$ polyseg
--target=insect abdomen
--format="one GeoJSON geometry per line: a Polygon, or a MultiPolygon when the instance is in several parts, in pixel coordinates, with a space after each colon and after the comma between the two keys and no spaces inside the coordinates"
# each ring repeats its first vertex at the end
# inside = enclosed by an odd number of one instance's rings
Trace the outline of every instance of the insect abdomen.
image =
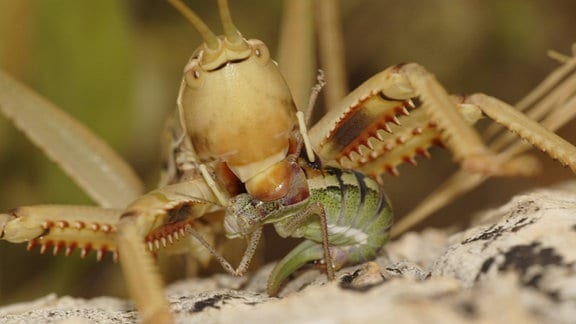
{"type": "MultiPolygon", "coordinates": [[[[388,200],[381,187],[372,179],[361,173],[351,170],[344,170],[336,168],[325,168],[323,173],[308,181],[311,193],[311,201],[321,203],[326,213],[329,235],[330,246],[345,254],[345,263],[354,263],[373,258],[387,240],[392,222],[392,212],[388,200]]],[[[318,237],[319,229],[309,228],[303,236],[309,239],[320,242],[322,237],[318,237]]]]}

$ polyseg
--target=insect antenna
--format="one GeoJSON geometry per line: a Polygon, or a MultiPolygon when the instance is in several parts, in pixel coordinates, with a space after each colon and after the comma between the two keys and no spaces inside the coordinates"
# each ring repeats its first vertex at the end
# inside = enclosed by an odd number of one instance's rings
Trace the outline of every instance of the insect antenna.
{"type": "Polygon", "coordinates": [[[194,27],[198,32],[203,39],[208,49],[217,50],[219,46],[219,42],[216,36],[210,29],[195,12],[188,7],[183,1],[179,0],[167,0],[170,4],[180,12],[194,27]]]}
{"type": "Polygon", "coordinates": [[[218,3],[220,14],[224,32],[226,39],[232,43],[236,43],[242,41],[242,38],[240,33],[234,24],[231,17],[229,6],[227,0],[219,0],[218,3]]]}
{"type": "Polygon", "coordinates": [[[323,70],[318,70],[317,81],[316,85],[313,87],[305,113],[301,111],[297,111],[297,117],[299,125],[299,129],[302,139],[302,141],[299,145],[296,151],[299,153],[303,146],[304,146],[308,160],[311,162],[315,162],[315,156],[313,148],[309,138],[308,132],[308,128],[314,107],[316,103],[318,97],[322,89],[326,83],[323,70]]]}

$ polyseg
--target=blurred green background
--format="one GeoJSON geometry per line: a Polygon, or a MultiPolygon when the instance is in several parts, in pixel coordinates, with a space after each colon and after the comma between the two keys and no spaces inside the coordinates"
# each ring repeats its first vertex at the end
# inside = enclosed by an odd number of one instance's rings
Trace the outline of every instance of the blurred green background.
{"type": "MultiPolygon", "coordinates": [[[[159,136],[163,119],[174,106],[183,66],[200,41],[192,27],[173,9],[162,0],[100,1],[52,0],[1,0],[0,5],[0,67],[51,100],[99,134],[125,157],[152,188],[158,177],[159,136]]],[[[349,81],[351,88],[391,64],[416,61],[437,75],[451,93],[484,92],[513,103],[535,86],[557,64],[545,55],[550,48],[567,53],[576,35],[576,3],[572,0],[538,1],[510,0],[438,0],[416,1],[349,0],[341,2],[349,81]]],[[[51,292],[87,297],[103,294],[125,295],[119,268],[108,259],[96,264],[93,255],[84,260],[78,258],[27,253],[24,245],[12,245],[0,241],[0,304],[42,296],[51,292]]],[[[65,176],[4,119],[0,116],[0,210],[40,203],[91,204],[90,200],[65,176]]],[[[540,178],[515,180],[493,180],[436,215],[432,225],[443,226],[459,223],[474,210],[490,207],[505,201],[515,192],[573,177],[570,172],[543,157],[546,172],[540,178]]],[[[436,150],[435,159],[416,168],[409,166],[400,168],[401,178],[387,178],[389,194],[399,218],[456,168],[448,154],[436,150]]],[[[230,3],[235,23],[246,37],[262,39],[275,52],[282,6],[280,1],[244,0],[230,3]]],[[[214,29],[220,30],[215,1],[189,1],[189,3],[214,29]]],[[[575,122],[559,133],[576,144],[575,122]]]]}

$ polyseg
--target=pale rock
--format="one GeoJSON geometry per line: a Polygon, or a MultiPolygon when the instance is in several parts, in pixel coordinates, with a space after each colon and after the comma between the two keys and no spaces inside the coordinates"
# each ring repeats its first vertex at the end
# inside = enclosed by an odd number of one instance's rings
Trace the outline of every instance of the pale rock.
{"type": "MultiPolygon", "coordinates": [[[[326,283],[326,276],[317,270],[305,271],[285,285],[279,298],[268,297],[265,293],[266,278],[274,265],[266,265],[250,278],[234,278],[219,274],[207,279],[190,279],[171,285],[166,292],[177,321],[181,323],[374,323],[454,323],[471,322],[494,323],[573,323],[576,315],[576,183],[555,188],[535,191],[517,196],[504,206],[481,214],[479,225],[452,236],[443,231],[429,229],[419,233],[408,233],[398,240],[389,244],[381,257],[373,263],[342,269],[336,282],[326,283]]],[[[0,323],[132,323],[138,319],[132,303],[114,298],[104,297],[88,300],[50,295],[35,301],[0,307],[0,323]]]]}

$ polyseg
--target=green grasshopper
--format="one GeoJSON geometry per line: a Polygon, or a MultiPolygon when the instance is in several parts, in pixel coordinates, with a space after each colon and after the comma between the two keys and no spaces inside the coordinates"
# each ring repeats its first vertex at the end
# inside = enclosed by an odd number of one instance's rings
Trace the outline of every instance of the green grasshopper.
{"type": "Polygon", "coordinates": [[[318,163],[301,163],[308,183],[309,195],[306,199],[295,203],[281,199],[274,201],[259,201],[247,194],[240,194],[231,199],[224,222],[228,238],[245,237],[260,229],[265,224],[273,224],[277,233],[282,237],[302,237],[306,239],[296,247],[274,267],[268,281],[268,294],[277,295],[281,282],[302,266],[310,262],[325,260],[329,279],[334,279],[334,271],[347,264],[356,264],[374,259],[388,239],[392,222],[392,209],[382,187],[373,179],[359,172],[330,167],[321,168],[318,163]]]}

